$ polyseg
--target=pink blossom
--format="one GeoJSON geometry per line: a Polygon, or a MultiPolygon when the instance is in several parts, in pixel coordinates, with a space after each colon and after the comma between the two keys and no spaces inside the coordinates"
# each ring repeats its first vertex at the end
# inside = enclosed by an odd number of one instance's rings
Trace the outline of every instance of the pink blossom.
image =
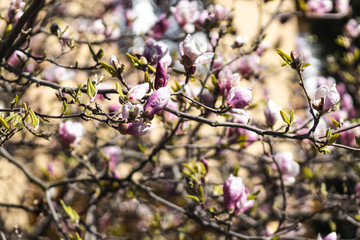
{"type": "Polygon", "coordinates": [[[59,135],[63,143],[68,146],[69,145],[77,145],[82,138],[85,133],[85,130],[82,124],[77,122],[72,122],[71,120],[67,120],[64,124],[64,122],[60,123],[59,130],[59,135]]]}
{"type": "Polygon", "coordinates": [[[118,146],[108,146],[103,149],[102,152],[109,162],[109,169],[112,171],[114,171],[116,167],[116,166],[121,158],[122,154],[121,148],[118,146]]]}
{"type": "Polygon", "coordinates": [[[251,102],[252,98],[252,92],[251,88],[236,86],[231,88],[228,95],[227,96],[227,105],[230,106],[230,105],[234,108],[243,108],[249,104],[251,102]]]}
{"type": "Polygon", "coordinates": [[[179,50],[181,58],[180,62],[187,68],[189,68],[195,65],[196,64],[204,64],[210,62],[214,55],[214,53],[210,52],[206,52],[206,46],[201,44],[195,39],[190,35],[188,34],[184,40],[184,41],[180,43],[179,48],[179,50]]]}
{"type": "Polygon", "coordinates": [[[315,109],[321,112],[325,112],[329,111],[332,107],[340,101],[340,96],[338,92],[337,91],[335,83],[329,90],[329,87],[325,85],[321,85],[316,91],[314,96],[313,105],[315,109]]]}
{"type": "Polygon", "coordinates": [[[183,28],[185,32],[189,33],[193,33],[195,31],[195,27],[194,24],[199,17],[200,13],[198,9],[198,5],[197,1],[193,1],[189,2],[188,0],[180,0],[176,6],[170,9],[181,28],[183,28]]]}
{"type": "Polygon", "coordinates": [[[267,127],[268,126],[273,126],[280,117],[280,108],[274,101],[270,100],[269,100],[266,105],[264,112],[266,120],[267,127]]]}
{"type": "Polygon", "coordinates": [[[345,30],[345,34],[353,38],[355,38],[359,36],[360,32],[360,26],[356,20],[354,19],[350,19],[346,24],[344,28],[345,30]]]}
{"type": "Polygon", "coordinates": [[[129,102],[125,104],[124,103],[122,110],[122,118],[125,119],[134,120],[138,118],[143,111],[143,108],[141,104],[133,104],[129,102]]]}
{"type": "Polygon", "coordinates": [[[242,76],[243,75],[245,77],[250,77],[258,74],[261,69],[263,68],[260,63],[260,58],[258,54],[249,54],[251,55],[246,55],[240,58],[238,62],[238,70],[242,76]]]}
{"type": "Polygon", "coordinates": [[[8,62],[8,64],[15,68],[20,68],[28,59],[28,57],[22,52],[18,50],[17,50],[9,57],[8,62]]]}
{"type": "Polygon", "coordinates": [[[349,0],[336,0],[335,5],[336,10],[341,13],[345,13],[349,12],[350,8],[349,4],[349,0]]]}
{"type": "Polygon", "coordinates": [[[52,66],[48,68],[47,68],[43,71],[43,75],[44,79],[49,80],[47,81],[58,83],[64,81],[71,80],[75,77],[76,73],[74,71],[68,70],[62,67],[58,66],[52,66]]]}
{"type": "MultiPolygon", "coordinates": [[[[298,163],[293,160],[293,155],[291,152],[287,151],[282,151],[284,152],[278,152],[274,157],[275,161],[277,162],[282,173],[282,177],[285,182],[286,183],[290,184],[295,182],[295,178],[300,172],[300,167],[298,163]]],[[[276,164],[274,163],[272,164],[272,168],[275,172],[276,171],[278,170],[276,164]]]]}
{"type": "Polygon", "coordinates": [[[322,15],[326,13],[331,12],[333,8],[333,4],[331,0],[309,0],[306,4],[306,10],[309,12],[314,13],[320,15],[322,15]]]}
{"type": "Polygon", "coordinates": [[[149,64],[154,65],[160,62],[165,66],[170,66],[171,62],[172,64],[172,59],[170,55],[169,49],[166,43],[165,43],[161,41],[156,41],[150,38],[151,39],[146,40],[144,49],[143,54],[144,58],[145,57],[149,64]]]}
{"type": "Polygon", "coordinates": [[[158,21],[157,21],[152,29],[152,33],[155,38],[162,38],[167,29],[169,28],[170,24],[170,20],[168,19],[166,14],[162,14],[161,16],[160,14],[158,21]]]}
{"type": "Polygon", "coordinates": [[[149,83],[144,83],[135,86],[130,89],[127,95],[127,96],[130,101],[130,102],[135,103],[142,99],[145,95],[149,89],[149,83]]]}
{"type": "Polygon", "coordinates": [[[223,96],[227,96],[231,88],[239,84],[240,80],[240,76],[238,73],[234,73],[234,75],[229,68],[224,68],[219,74],[218,81],[218,85],[220,92],[221,95],[223,96]]]}
{"type": "Polygon", "coordinates": [[[160,62],[158,62],[156,69],[154,84],[154,87],[156,90],[162,87],[164,87],[166,86],[168,82],[170,77],[167,74],[165,69],[162,63],[160,62]]]}
{"type": "Polygon", "coordinates": [[[127,134],[135,136],[141,136],[145,135],[149,132],[150,128],[150,125],[142,122],[143,121],[141,121],[137,122],[123,123],[119,124],[119,130],[121,134],[127,134]]]}
{"type": "Polygon", "coordinates": [[[327,235],[323,238],[322,238],[320,234],[318,235],[317,240],[335,240],[337,239],[337,235],[336,232],[331,232],[331,233],[327,235]]]}
{"type": "Polygon", "coordinates": [[[234,208],[234,213],[232,214],[236,215],[249,209],[253,206],[254,202],[254,200],[248,200],[247,198],[248,194],[248,190],[247,189],[243,184],[241,177],[235,177],[231,174],[230,176],[225,182],[223,186],[224,201],[224,205],[227,210],[234,208]]]}
{"type": "Polygon", "coordinates": [[[146,116],[152,116],[157,113],[163,110],[164,107],[166,106],[170,99],[171,93],[170,89],[166,87],[161,87],[163,88],[160,88],[156,91],[151,94],[146,103],[144,107],[144,112],[146,116]]]}

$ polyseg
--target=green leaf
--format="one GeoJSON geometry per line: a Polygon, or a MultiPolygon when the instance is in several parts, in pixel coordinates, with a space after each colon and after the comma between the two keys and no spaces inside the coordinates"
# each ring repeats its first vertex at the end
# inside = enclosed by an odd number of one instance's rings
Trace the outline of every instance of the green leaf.
{"type": "Polygon", "coordinates": [[[138,147],[140,151],[141,151],[144,155],[146,151],[146,147],[143,146],[139,143],[138,142],[138,147]]]}
{"type": "Polygon", "coordinates": [[[187,195],[187,198],[189,198],[196,201],[196,202],[200,203],[200,199],[196,196],[192,195],[187,195]]]}
{"type": "Polygon", "coordinates": [[[280,109],[280,114],[282,118],[282,120],[290,126],[291,124],[289,117],[281,110],[280,109]]]}
{"type": "Polygon", "coordinates": [[[66,204],[62,201],[64,200],[60,200],[60,203],[62,207],[65,212],[70,218],[71,222],[77,222],[80,218],[77,212],[70,206],[66,206],[66,204]]]}
{"type": "Polygon", "coordinates": [[[302,65],[302,69],[303,68],[307,67],[311,65],[310,63],[306,63],[302,65]]]}
{"type": "Polygon", "coordinates": [[[356,136],[355,135],[355,140],[358,147],[360,147],[360,138],[356,136]]]}
{"type": "Polygon", "coordinates": [[[156,73],[156,69],[152,66],[151,65],[147,65],[147,66],[151,73],[156,73]]]}
{"type": "Polygon", "coordinates": [[[29,111],[32,123],[34,127],[34,129],[38,129],[37,128],[39,124],[39,120],[37,116],[35,114],[31,108],[29,111]]]}
{"type": "Polygon", "coordinates": [[[331,118],[331,120],[334,126],[336,127],[340,127],[340,123],[335,120],[336,119],[331,118]]]}
{"type": "Polygon", "coordinates": [[[18,95],[16,95],[16,97],[12,100],[11,105],[11,109],[15,108],[17,104],[18,100],[18,95]]]}
{"type": "Polygon", "coordinates": [[[291,109],[290,116],[290,123],[291,125],[294,121],[294,109],[291,109]]]}
{"type": "Polygon", "coordinates": [[[340,134],[335,134],[331,136],[329,140],[329,143],[327,144],[331,145],[338,139],[339,135],[340,134]]]}
{"type": "Polygon", "coordinates": [[[98,62],[103,66],[106,71],[112,76],[115,76],[116,75],[116,71],[114,67],[102,61],[98,62]]]}
{"type": "Polygon", "coordinates": [[[290,65],[292,62],[292,60],[290,56],[285,53],[281,50],[280,49],[276,49],[277,52],[280,56],[285,62],[286,64],[290,65]]]}
{"type": "Polygon", "coordinates": [[[326,148],[328,146],[323,146],[325,147],[320,148],[320,152],[324,154],[327,154],[332,152],[326,148]]]}
{"type": "Polygon", "coordinates": [[[88,79],[87,84],[87,95],[92,99],[94,98],[97,93],[97,91],[96,87],[92,82],[90,79],[88,79]]]}
{"type": "Polygon", "coordinates": [[[325,133],[325,136],[328,140],[330,138],[331,134],[331,129],[329,128],[328,127],[325,133]]]}
{"type": "Polygon", "coordinates": [[[201,202],[204,202],[204,191],[203,186],[200,186],[199,188],[200,198],[201,202]]]}
{"type": "Polygon", "coordinates": [[[67,109],[67,104],[65,100],[63,101],[62,110],[63,114],[67,109]]]}
{"type": "Polygon", "coordinates": [[[6,128],[6,129],[10,131],[10,128],[6,121],[0,116],[0,122],[2,126],[6,128]]]}
{"type": "Polygon", "coordinates": [[[119,94],[120,96],[124,98],[125,96],[122,90],[121,86],[119,82],[116,82],[116,90],[119,94]]]}
{"type": "Polygon", "coordinates": [[[97,62],[98,62],[97,56],[96,55],[92,47],[89,42],[87,43],[91,54],[94,61],[97,62]]]}
{"type": "Polygon", "coordinates": [[[182,165],[188,169],[194,174],[198,173],[197,172],[193,167],[186,163],[182,163],[182,165]]]}
{"type": "Polygon", "coordinates": [[[82,92],[81,93],[82,85],[80,82],[77,87],[77,89],[75,97],[75,101],[78,102],[80,99],[82,92]]]}
{"type": "Polygon", "coordinates": [[[96,59],[98,59],[98,60],[102,58],[104,54],[104,52],[101,48],[97,53],[96,55],[96,59]]]}
{"type": "Polygon", "coordinates": [[[321,187],[320,191],[323,196],[326,197],[328,193],[327,190],[325,183],[321,183],[321,187]]]}
{"type": "Polygon", "coordinates": [[[304,174],[307,178],[311,180],[313,177],[313,173],[311,169],[307,167],[304,167],[303,170],[304,174]]]}
{"type": "Polygon", "coordinates": [[[129,59],[134,67],[138,67],[139,65],[139,60],[135,57],[128,53],[126,53],[126,55],[129,59]]]}
{"type": "Polygon", "coordinates": [[[248,195],[247,200],[251,200],[256,199],[256,198],[259,194],[261,191],[261,189],[259,189],[259,190],[252,194],[248,195]]]}

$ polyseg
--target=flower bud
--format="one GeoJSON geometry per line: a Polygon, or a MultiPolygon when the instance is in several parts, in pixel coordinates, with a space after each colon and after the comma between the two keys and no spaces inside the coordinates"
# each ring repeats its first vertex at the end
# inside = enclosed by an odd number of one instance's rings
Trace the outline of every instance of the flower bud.
{"type": "Polygon", "coordinates": [[[85,132],[85,130],[82,124],[80,123],[70,121],[72,120],[68,120],[64,123],[60,123],[59,130],[59,134],[61,139],[64,144],[68,146],[71,145],[77,145],[83,136],[85,132]]]}
{"type": "Polygon", "coordinates": [[[149,83],[145,83],[134,86],[130,89],[127,96],[130,101],[130,102],[135,103],[142,99],[145,95],[149,89],[149,83]]]}
{"type": "Polygon", "coordinates": [[[179,50],[181,58],[180,62],[184,65],[185,68],[189,68],[195,65],[196,64],[204,64],[210,62],[215,53],[210,52],[205,53],[206,49],[206,46],[201,45],[198,41],[188,34],[184,40],[184,41],[180,43],[179,48],[179,50]]]}
{"type": "Polygon", "coordinates": [[[160,88],[158,90],[151,94],[146,103],[144,107],[144,112],[147,117],[152,116],[157,113],[161,111],[166,106],[170,99],[171,93],[169,89],[170,88],[164,87],[160,88]]]}
{"type": "Polygon", "coordinates": [[[167,84],[169,80],[169,76],[167,75],[166,71],[161,62],[158,62],[156,70],[154,85],[154,86],[156,90],[162,87],[165,87],[167,84]]]}
{"type": "Polygon", "coordinates": [[[124,103],[122,110],[122,117],[123,119],[134,120],[139,117],[141,113],[143,110],[143,108],[141,104],[133,104],[129,102],[125,104],[124,103]]]}
{"type": "MultiPolygon", "coordinates": [[[[293,155],[291,152],[287,151],[277,153],[274,157],[275,161],[277,162],[282,173],[282,177],[283,179],[286,183],[293,183],[295,182],[295,178],[300,172],[300,167],[298,163],[293,160],[293,155]]],[[[276,164],[274,162],[272,166],[273,170],[277,170],[276,164]]]]}
{"type": "Polygon", "coordinates": [[[248,88],[237,86],[230,88],[229,94],[227,98],[227,105],[231,106],[234,108],[243,108],[249,104],[251,102],[252,98],[252,92],[251,88],[248,88]]]}
{"type": "Polygon", "coordinates": [[[328,112],[334,105],[340,101],[340,96],[336,88],[336,87],[335,83],[330,90],[326,85],[322,85],[316,90],[313,102],[313,107],[317,110],[321,112],[328,112]]]}
{"type": "Polygon", "coordinates": [[[240,177],[235,177],[231,174],[230,176],[225,182],[223,186],[224,201],[224,205],[227,210],[229,210],[235,206],[235,205],[240,199],[245,189],[245,186],[243,185],[242,178],[240,177]]]}
{"type": "Polygon", "coordinates": [[[150,125],[144,123],[140,121],[138,122],[124,123],[120,123],[119,126],[119,130],[121,134],[127,134],[135,136],[142,136],[146,134],[147,134],[150,129],[150,125]]]}
{"type": "Polygon", "coordinates": [[[276,122],[279,119],[280,115],[280,109],[279,107],[274,101],[270,100],[267,103],[267,104],[264,111],[267,126],[268,126],[272,127],[276,122]]]}
{"type": "Polygon", "coordinates": [[[109,169],[112,171],[114,171],[116,167],[117,164],[121,158],[121,148],[118,146],[107,146],[109,147],[105,147],[102,151],[103,155],[108,159],[109,163],[109,169]]]}

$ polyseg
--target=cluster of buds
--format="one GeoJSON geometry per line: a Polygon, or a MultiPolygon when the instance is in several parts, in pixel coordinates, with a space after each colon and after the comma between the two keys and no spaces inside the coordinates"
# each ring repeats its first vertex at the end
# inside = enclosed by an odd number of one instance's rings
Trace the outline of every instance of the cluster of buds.
{"type": "Polygon", "coordinates": [[[244,185],[241,177],[236,177],[231,174],[230,176],[225,182],[223,186],[224,202],[223,200],[224,206],[227,210],[233,210],[233,214],[236,215],[246,211],[251,208],[254,204],[255,200],[248,200],[248,190],[244,185]]]}

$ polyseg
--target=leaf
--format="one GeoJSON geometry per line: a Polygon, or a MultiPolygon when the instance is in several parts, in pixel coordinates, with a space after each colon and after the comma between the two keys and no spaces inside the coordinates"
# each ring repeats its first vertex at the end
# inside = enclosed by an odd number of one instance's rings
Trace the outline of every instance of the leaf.
{"type": "Polygon", "coordinates": [[[304,174],[307,178],[311,180],[313,177],[313,173],[311,169],[310,168],[304,167],[303,170],[304,174]]]}
{"type": "Polygon", "coordinates": [[[335,134],[331,136],[329,140],[329,143],[327,144],[331,145],[338,139],[339,135],[340,134],[335,134]]]}
{"type": "Polygon", "coordinates": [[[290,126],[291,124],[289,117],[281,110],[280,109],[280,114],[282,118],[282,120],[290,126]]]}
{"type": "Polygon", "coordinates": [[[292,124],[294,120],[294,109],[291,109],[290,116],[290,124],[292,124]]]}
{"type": "Polygon", "coordinates": [[[77,222],[79,219],[80,218],[77,212],[70,206],[66,206],[66,204],[62,201],[64,200],[60,200],[60,203],[62,207],[65,212],[70,218],[71,222],[77,222]]]}
{"type": "Polygon", "coordinates": [[[121,86],[119,82],[116,82],[116,90],[119,94],[120,96],[124,98],[125,96],[122,90],[121,86]]]}
{"type": "Polygon", "coordinates": [[[6,128],[6,129],[10,131],[10,128],[6,121],[0,116],[0,122],[2,126],[6,128]]]}
{"type": "Polygon", "coordinates": [[[97,91],[96,87],[92,82],[90,79],[88,79],[87,84],[87,95],[92,99],[94,98],[97,93],[97,91]]]}
{"type": "Polygon", "coordinates": [[[325,183],[321,183],[321,187],[320,191],[323,196],[326,197],[328,193],[327,190],[325,183]]]}
{"type": "Polygon", "coordinates": [[[201,202],[204,202],[204,191],[203,186],[200,186],[199,188],[200,198],[201,202]]]}
{"type": "Polygon", "coordinates": [[[330,138],[331,134],[331,129],[329,128],[328,127],[325,133],[325,136],[328,140],[330,138]]]}
{"type": "Polygon", "coordinates": [[[98,62],[97,56],[96,55],[92,47],[89,42],[87,43],[91,54],[94,61],[97,62],[98,62]]]}
{"type": "Polygon", "coordinates": [[[320,148],[320,152],[324,154],[327,154],[332,152],[326,148],[328,146],[323,146],[325,147],[320,148]]]}
{"type": "Polygon", "coordinates": [[[151,65],[147,65],[147,66],[151,73],[156,73],[156,69],[152,66],[151,65]]]}
{"type": "Polygon", "coordinates": [[[97,53],[96,55],[96,59],[98,59],[98,60],[102,58],[104,54],[104,52],[101,48],[97,53]]]}
{"type": "Polygon", "coordinates": [[[12,100],[11,105],[11,109],[15,108],[17,104],[18,100],[18,95],[16,95],[16,97],[12,100]]]}
{"type": "Polygon", "coordinates": [[[98,62],[103,66],[106,71],[112,76],[115,76],[116,75],[116,71],[114,67],[102,61],[98,62]]]}
{"type": "Polygon", "coordinates": [[[331,118],[331,120],[334,126],[336,127],[340,127],[340,123],[335,120],[336,119],[331,118]]]}
{"type": "Polygon", "coordinates": [[[80,82],[77,87],[77,89],[75,97],[75,101],[78,102],[80,99],[81,94],[82,92],[81,93],[82,85],[80,82]]]}
{"type": "Polygon", "coordinates": [[[276,49],[277,52],[280,56],[285,62],[286,64],[290,65],[292,62],[292,60],[290,56],[285,53],[281,50],[280,49],[276,49]]]}
{"type": "Polygon", "coordinates": [[[302,69],[303,68],[307,67],[311,65],[310,63],[306,63],[302,65],[302,69]]]}
{"type": "Polygon", "coordinates": [[[196,201],[196,202],[200,203],[200,199],[196,196],[192,195],[187,195],[187,198],[189,198],[196,201]]]}
{"type": "Polygon", "coordinates": [[[355,135],[355,140],[358,147],[360,147],[360,138],[356,136],[355,135]]]}
{"type": "Polygon", "coordinates": [[[247,196],[247,200],[251,200],[256,199],[256,198],[261,191],[261,189],[260,189],[254,193],[247,196]]]}
{"type": "Polygon", "coordinates": [[[143,146],[139,143],[138,142],[138,147],[140,151],[141,151],[144,155],[146,151],[146,147],[143,146]]]}
{"type": "Polygon", "coordinates": [[[37,116],[35,114],[31,108],[29,111],[32,123],[34,127],[34,129],[38,129],[37,128],[39,124],[39,120],[37,116]]]}
{"type": "Polygon", "coordinates": [[[65,100],[63,101],[62,110],[63,114],[67,109],[67,104],[65,100]]]}
{"type": "Polygon", "coordinates": [[[186,163],[182,163],[183,166],[190,170],[193,174],[197,174],[197,171],[192,167],[188,164],[186,163]]]}

